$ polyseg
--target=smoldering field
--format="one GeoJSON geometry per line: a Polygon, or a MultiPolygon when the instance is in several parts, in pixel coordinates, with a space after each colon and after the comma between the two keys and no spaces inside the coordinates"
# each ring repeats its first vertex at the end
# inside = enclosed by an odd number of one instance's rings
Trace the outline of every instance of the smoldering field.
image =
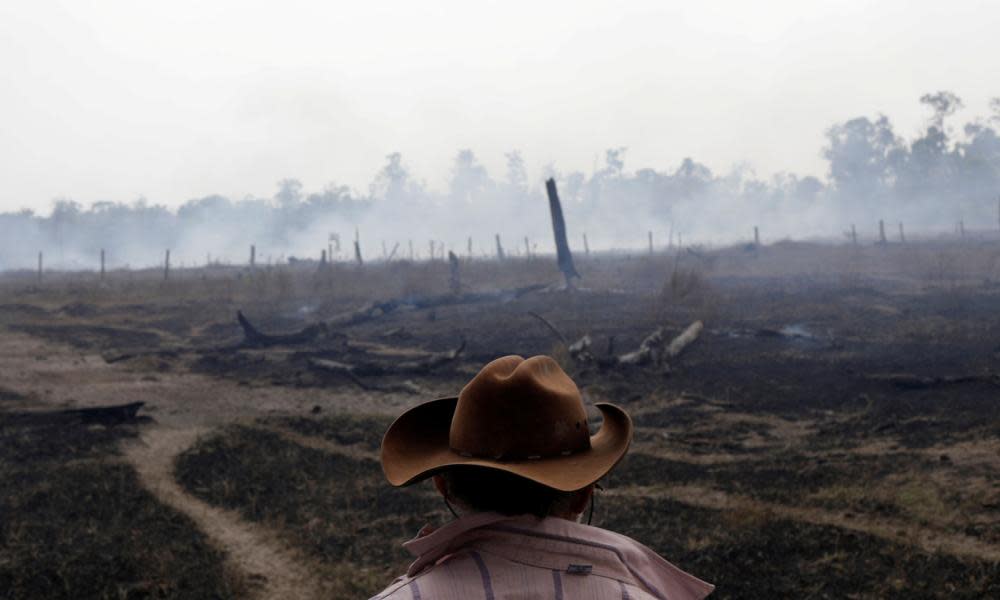
{"type": "Polygon", "coordinates": [[[597,501],[595,523],[632,535],[682,567],[718,585],[718,598],[989,597],[1000,594],[1000,414],[997,360],[1000,353],[1000,241],[993,235],[971,232],[966,237],[859,246],[784,242],[765,246],[578,255],[579,290],[561,290],[553,257],[459,260],[460,287],[453,289],[447,261],[267,265],[175,269],[165,281],[161,270],[97,273],[6,274],[0,281],[1,444],[0,596],[5,597],[368,597],[408,564],[399,545],[427,521],[443,523],[449,516],[426,485],[398,491],[385,485],[376,459],[380,436],[393,416],[414,403],[456,392],[483,363],[506,353],[555,355],[579,384],[587,404],[609,400],[627,408],[638,426],[632,452],[607,479],[597,501]],[[658,327],[668,340],[700,319],[701,335],[676,358],[632,366],[611,359],[634,350],[658,327]],[[145,401],[137,416],[60,411],[145,401]],[[589,362],[567,348],[586,334],[591,340],[589,362]],[[245,331],[236,320],[239,309],[254,329],[245,331]]]}

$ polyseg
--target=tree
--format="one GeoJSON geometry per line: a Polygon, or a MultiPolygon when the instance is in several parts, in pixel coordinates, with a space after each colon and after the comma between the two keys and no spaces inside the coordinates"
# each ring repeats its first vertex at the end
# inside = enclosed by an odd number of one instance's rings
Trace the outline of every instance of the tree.
{"type": "Polygon", "coordinates": [[[823,155],[830,163],[829,177],[837,191],[846,199],[870,199],[881,194],[892,184],[896,168],[901,158],[901,143],[887,117],[881,116],[874,121],[862,116],[831,127],[826,134],[828,144],[823,150],[823,155]]]}
{"type": "Polygon", "coordinates": [[[515,150],[505,154],[506,164],[506,185],[514,192],[522,195],[527,193],[528,183],[527,172],[524,159],[519,151],[515,150]]]}
{"type": "Polygon", "coordinates": [[[386,156],[386,164],[379,170],[370,186],[370,193],[373,199],[386,201],[391,204],[398,203],[408,200],[419,199],[424,195],[423,188],[412,180],[409,170],[405,165],[399,152],[395,152],[386,156]]]}
{"type": "Polygon", "coordinates": [[[453,200],[470,201],[491,186],[491,182],[484,166],[479,163],[471,149],[462,149],[455,157],[450,184],[450,194],[453,200]]]}

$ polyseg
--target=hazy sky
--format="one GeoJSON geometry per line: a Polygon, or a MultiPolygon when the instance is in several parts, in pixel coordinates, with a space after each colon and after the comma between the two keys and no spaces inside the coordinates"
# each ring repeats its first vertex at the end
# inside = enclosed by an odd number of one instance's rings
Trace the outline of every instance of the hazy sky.
{"type": "Polygon", "coordinates": [[[549,161],[562,170],[591,170],[606,147],[628,146],[626,168],[672,169],[687,155],[720,172],[746,161],[762,176],[781,170],[824,176],[820,152],[826,127],[850,117],[886,112],[903,135],[915,134],[928,114],[917,100],[924,92],[946,89],[960,94],[968,107],[957,118],[986,114],[987,100],[1000,92],[1000,2],[888,0],[868,1],[532,2],[324,2],[3,0],[0,8],[0,211],[28,207],[45,211],[59,195],[88,203],[99,200],[130,201],[139,196],[171,206],[209,193],[270,195],[281,177],[298,177],[310,191],[335,181],[363,190],[391,151],[400,151],[414,173],[442,189],[456,150],[471,147],[497,178],[503,177],[503,152],[520,148],[536,176],[549,161]]]}

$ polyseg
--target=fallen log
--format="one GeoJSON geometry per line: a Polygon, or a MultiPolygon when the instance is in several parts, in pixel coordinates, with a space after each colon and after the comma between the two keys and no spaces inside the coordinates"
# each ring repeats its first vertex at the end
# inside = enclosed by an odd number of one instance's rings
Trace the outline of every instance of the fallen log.
{"type": "Polygon", "coordinates": [[[589,335],[584,335],[582,338],[567,347],[570,356],[575,362],[588,363],[594,361],[594,356],[591,351],[592,341],[589,335]]]}
{"type": "Polygon", "coordinates": [[[934,377],[903,373],[886,373],[882,374],[873,374],[865,375],[865,380],[888,383],[905,390],[928,389],[939,387],[972,383],[990,383],[994,385],[1000,385],[1000,376],[995,374],[973,375],[945,376],[934,377]]]}
{"type": "Polygon", "coordinates": [[[137,413],[145,404],[145,402],[140,401],[124,404],[83,408],[64,411],[67,415],[77,417],[85,424],[98,423],[108,425],[118,424],[135,421],[137,417],[137,413]]]}
{"type": "Polygon", "coordinates": [[[71,424],[75,423],[88,424],[100,424],[109,426],[137,421],[137,412],[144,406],[145,402],[140,401],[123,404],[99,406],[65,410],[11,413],[9,415],[10,421],[17,424],[34,425],[71,424]]]}
{"type": "Polygon", "coordinates": [[[314,340],[326,331],[326,325],[322,323],[308,326],[297,332],[286,334],[271,335],[262,333],[248,321],[241,311],[237,311],[237,319],[244,332],[244,339],[240,346],[252,348],[261,348],[282,345],[291,345],[307,343],[314,340]]]}
{"type": "Polygon", "coordinates": [[[689,325],[682,333],[673,339],[666,349],[667,358],[674,358],[681,354],[686,348],[698,338],[700,333],[703,329],[703,325],[702,321],[698,320],[689,325]]]}
{"type": "Polygon", "coordinates": [[[639,349],[619,356],[618,363],[625,365],[634,365],[661,364],[663,356],[663,348],[665,344],[665,340],[663,328],[658,328],[641,342],[639,349]]]}

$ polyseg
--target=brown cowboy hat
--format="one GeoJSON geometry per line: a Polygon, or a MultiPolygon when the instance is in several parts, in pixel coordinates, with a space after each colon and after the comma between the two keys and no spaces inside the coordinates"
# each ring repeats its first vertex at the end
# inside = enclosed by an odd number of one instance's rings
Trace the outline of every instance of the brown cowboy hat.
{"type": "Polygon", "coordinates": [[[602,426],[594,436],[589,435],[586,413],[578,387],[551,357],[541,355],[526,359],[519,356],[506,356],[490,362],[463,388],[459,396],[430,401],[408,410],[395,420],[384,435],[381,448],[381,463],[388,481],[394,486],[405,486],[425,479],[449,467],[461,465],[479,466],[508,472],[561,491],[575,491],[597,481],[611,470],[626,453],[632,437],[632,421],[622,409],[607,403],[595,404],[603,416],[602,426]]]}

